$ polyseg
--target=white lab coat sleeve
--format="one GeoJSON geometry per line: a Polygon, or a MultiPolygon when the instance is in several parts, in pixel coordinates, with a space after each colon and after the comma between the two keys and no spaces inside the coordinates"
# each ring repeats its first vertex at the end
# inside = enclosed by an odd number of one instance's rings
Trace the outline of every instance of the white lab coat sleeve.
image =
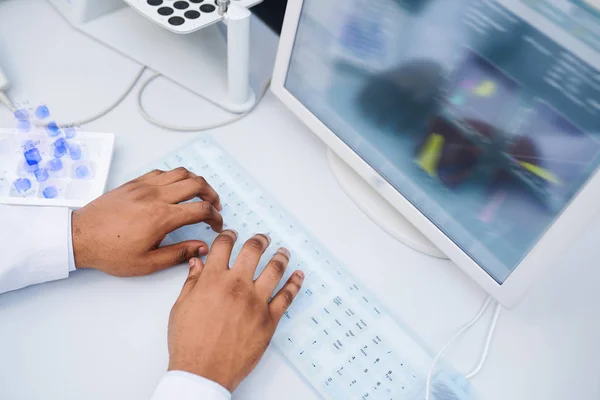
{"type": "Polygon", "coordinates": [[[152,400],[231,400],[231,394],[222,386],[208,379],[183,371],[169,371],[163,377],[159,383],[153,395],[152,400]]]}
{"type": "Polygon", "coordinates": [[[66,278],[69,274],[69,244],[71,240],[70,233],[70,212],[69,208],[50,207],[16,206],[0,204],[0,293],[18,289],[31,285],[66,278]]]}

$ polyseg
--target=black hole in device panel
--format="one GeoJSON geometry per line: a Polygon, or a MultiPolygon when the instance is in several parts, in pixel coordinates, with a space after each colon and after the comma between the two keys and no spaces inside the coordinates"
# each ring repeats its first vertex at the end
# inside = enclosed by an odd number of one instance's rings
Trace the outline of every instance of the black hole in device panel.
{"type": "Polygon", "coordinates": [[[200,7],[200,11],[208,13],[210,13],[215,11],[216,7],[210,4],[205,4],[201,6],[200,7]]]}
{"type": "Polygon", "coordinates": [[[147,0],[147,3],[152,6],[157,6],[162,4],[163,2],[163,0],[147,0]]]}
{"type": "Polygon", "coordinates": [[[200,12],[193,10],[189,10],[184,13],[184,16],[189,19],[196,19],[200,17],[200,12]]]}
{"type": "Polygon", "coordinates": [[[204,0],[189,0],[191,3],[198,4],[202,3],[204,0]]]}
{"type": "Polygon", "coordinates": [[[178,16],[174,16],[174,17],[169,18],[168,22],[172,25],[176,26],[180,26],[181,25],[185,22],[184,18],[178,16]]]}
{"type": "Polygon", "coordinates": [[[167,16],[172,15],[174,11],[172,8],[168,7],[162,7],[157,10],[157,11],[160,15],[167,16]]]}
{"type": "Polygon", "coordinates": [[[176,9],[183,10],[188,8],[189,7],[189,3],[186,2],[188,1],[176,1],[173,5],[176,9]]]}

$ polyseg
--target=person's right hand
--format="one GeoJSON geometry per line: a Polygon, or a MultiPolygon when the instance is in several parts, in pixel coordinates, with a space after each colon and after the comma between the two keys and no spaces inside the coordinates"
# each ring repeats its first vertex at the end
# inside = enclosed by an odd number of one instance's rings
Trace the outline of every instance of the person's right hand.
{"type": "Polygon", "coordinates": [[[286,269],[290,256],[286,249],[279,249],[257,280],[253,280],[259,261],[269,244],[269,238],[258,234],[246,242],[233,266],[229,269],[230,258],[237,236],[235,232],[225,231],[214,240],[205,265],[197,258],[190,260],[190,269],[188,277],[170,315],[168,338],[170,360],[169,369],[189,372],[214,381],[232,392],[260,361],[271,340],[279,321],[298,293],[304,280],[304,273],[296,271],[278,293],[270,300],[286,269]]]}
{"type": "Polygon", "coordinates": [[[221,232],[223,225],[220,200],[218,195],[205,179],[192,173],[183,167],[168,171],[152,171],[105,194],[81,209],[72,213],[72,241],[76,268],[92,268],[100,270],[111,275],[123,277],[145,275],[188,261],[192,257],[207,255],[208,251],[207,243],[197,240],[191,240],[159,248],[166,235],[184,226],[205,222],[211,226],[214,231],[221,232]],[[180,204],[180,203],[197,198],[203,201],[180,204]]]}

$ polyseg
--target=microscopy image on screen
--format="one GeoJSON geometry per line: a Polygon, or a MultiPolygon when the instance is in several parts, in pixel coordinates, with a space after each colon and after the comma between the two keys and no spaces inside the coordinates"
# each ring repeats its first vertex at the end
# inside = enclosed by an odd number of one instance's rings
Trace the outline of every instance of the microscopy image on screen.
{"type": "Polygon", "coordinates": [[[460,119],[479,121],[489,125],[497,127],[506,119],[506,115],[515,107],[515,101],[518,95],[518,84],[486,60],[474,53],[469,52],[465,62],[457,69],[458,73],[454,77],[454,82],[449,91],[448,100],[449,110],[460,119]]]}
{"type": "Polygon", "coordinates": [[[546,182],[550,194],[564,201],[568,200],[567,196],[572,196],[582,183],[581,180],[585,173],[596,160],[600,151],[600,139],[590,134],[586,133],[547,104],[539,101],[535,106],[535,110],[522,126],[519,132],[521,136],[529,139],[534,145],[538,153],[535,160],[525,154],[515,154],[523,168],[538,176],[546,182]]]}
{"type": "Polygon", "coordinates": [[[571,2],[575,4],[599,18],[600,18],[600,0],[570,0],[571,2]]]}
{"type": "Polygon", "coordinates": [[[466,137],[461,127],[438,115],[434,120],[423,140],[417,148],[415,161],[420,168],[433,178],[437,178],[448,187],[454,187],[463,182],[471,176],[480,160],[483,151],[466,137]]]}

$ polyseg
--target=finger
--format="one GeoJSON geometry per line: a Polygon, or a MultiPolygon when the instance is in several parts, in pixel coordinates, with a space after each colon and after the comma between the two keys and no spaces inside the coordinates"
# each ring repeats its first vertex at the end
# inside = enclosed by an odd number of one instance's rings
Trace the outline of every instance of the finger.
{"type": "Polygon", "coordinates": [[[271,301],[269,306],[272,318],[278,323],[286,310],[288,309],[299,292],[304,280],[304,273],[301,271],[296,271],[288,280],[281,290],[277,293],[271,301]]]}
{"type": "Polygon", "coordinates": [[[157,169],[155,169],[133,180],[132,182],[138,182],[150,179],[156,177],[165,173],[164,171],[157,169]]]}
{"type": "Polygon", "coordinates": [[[200,202],[196,202],[172,205],[174,212],[171,213],[167,222],[167,226],[169,233],[187,225],[191,225],[203,222],[209,225],[216,232],[221,232],[223,228],[223,219],[220,213],[215,209],[211,203],[204,201],[200,202]]]}
{"type": "Polygon", "coordinates": [[[190,178],[190,171],[183,167],[179,167],[155,176],[147,180],[155,185],[161,186],[168,185],[190,178]]]}
{"type": "Polygon", "coordinates": [[[229,269],[229,266],[232,250],[237,239],[237,232],[231,230],[227,230],[220,233],[214,241],[208,255],[207,261],[206,262],[207,268],[218,270],[225,270],[229,269]]]}
{"type": "Polygon", "coordinates": [[[270,238],[263,234],[257,234],[245,242],[235,262],[234,266],[235,270],[253,279],[256,269],[261,258],[270,243],[270,238]]]}
{"type": "Polygon", "coordinates": [[[269,299],[273,293],[273,292],[281,280],[287,268],[290,258],[290,254],[288,250],[281,247],[266,266],[264,270],[256,280],[256,288],[257,292],[267,299],[269,299]]]}
{"type": "Polygon", "coordinates": [[[206,243],[199,241],[191,240],[163,247],[150,251],[144,261],[147,269],[147,273],[151,273],[184,263],[188,262],[191,258],[208,254],[208,247],[206,243]]]}
{"type": "Polygon", "coordinates": [[[189,262],[189,267],[190,265],[188,276],[184,284],[181,292],[179,298],[180,299],[184,297],[194,288],[199,277],[204,267],[203,262],[198,258],[192,258],[189,262]]]}
{"type": "Polygon", "coordinates": [[[222,209],[219,196],[217,193],[203,177],[197,176],[193,176],[191,177],[160,188],[164,199],[170,203],[179,203],[196,198],[199,198],[210,203],[218,210],[222,209]]]}

